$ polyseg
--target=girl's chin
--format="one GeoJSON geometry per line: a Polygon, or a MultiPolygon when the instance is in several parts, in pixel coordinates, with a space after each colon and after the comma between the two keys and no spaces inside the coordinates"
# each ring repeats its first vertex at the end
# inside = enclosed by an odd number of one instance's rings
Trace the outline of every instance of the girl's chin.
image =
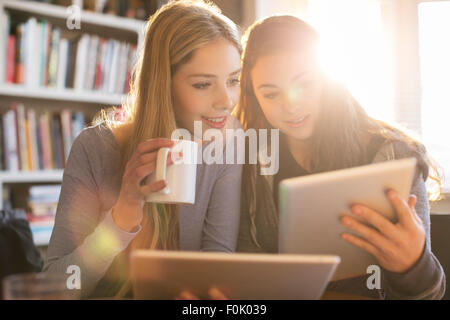
{"type": "Polygon", "coordinates": [[[285,130],[282,130],[283,133],[290,138],[301,141],[305,141],[310,140],[311,136],[312,138],[312,132],[311,134],[310,130],[304,130],[307,128],[300,128],[302,129],[296,128],[285,128],[285,130]]]}

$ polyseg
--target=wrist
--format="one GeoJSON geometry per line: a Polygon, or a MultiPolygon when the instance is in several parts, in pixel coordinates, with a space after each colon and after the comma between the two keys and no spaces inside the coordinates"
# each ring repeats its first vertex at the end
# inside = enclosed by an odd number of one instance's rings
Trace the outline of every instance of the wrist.
{"type": "Polygon", "coordinates": [[[133,219],[133,215],[143,216],[138,213],[143,210],[141,206],[124,206],[117,204],[113,208],[111,213],[113,221],[117,227],[124,231],[128,232],[132,232],[135,228],[139,226],[141,219],[133,219]],[[134,213],[136,214],[129,214],[134,213]]]}

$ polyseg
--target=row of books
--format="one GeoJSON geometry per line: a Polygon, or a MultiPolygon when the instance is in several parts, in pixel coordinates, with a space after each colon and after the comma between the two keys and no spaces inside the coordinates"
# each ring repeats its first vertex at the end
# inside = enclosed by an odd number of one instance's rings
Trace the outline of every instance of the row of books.
{"type": "Polygon", "coordinates": [[[62,29],[45,20],[38,21],[35,17],[29,18],[26,22],[17,24],[15,28],[11,27],[11,18],[7,15],[8,25],[5,79],[7,83],[23,84],[29,87],[48,87],[61,89],[68,88],[73,88],[77,90],[94,90],[109,93],[123,94],[129,92],[129,80],[136,53],[136,45],[111,39],[102,38],[96,35],[85,34],[73,40],[63,37],[62,29]]]}
{"type": "Polygon", "coordinates": [[[60,183],[55,185],[34,185],[29,188],[28,205],[30,214],[30,218],[36,221],[40,221],[48,217],[54,217],[56,214],[56,210],[59,197],[61,191],[61,187],[60,183]]]}
{"type": "Polygon", "coordinates": [[[59,198],[61,190],[61,184],[56,184],[54,185],[34,185],[29,188],[28,197],[27,219],[29,223],[35,245],[47,245],[49,242],[53,228],[59,198]]]}
{"type": "Polygon", "coordinates": [[[69,154],[70,148],[74,140],[85,126],[84,114],[82,112],[65,109],[60,112],[39,111],[29,107],[25,107],[23,103],[13,103],[8,110],[1,115],[0,127],[0,169],[13,171],[22,170],[26,171],[35,170],[42,170],[61,169],[65,167],[65,162],[69,154]]]}
{"type": "Polygon", "coordinates": [[[119,16],[132,18],[136,19],[145,20],[164,4],[169,1],[165,0],[154,0],[150,1],[146,0],[105,0],[101,1],[83,1],[83,9],[89,11],[93,11],[108,14],[119,16]]]}

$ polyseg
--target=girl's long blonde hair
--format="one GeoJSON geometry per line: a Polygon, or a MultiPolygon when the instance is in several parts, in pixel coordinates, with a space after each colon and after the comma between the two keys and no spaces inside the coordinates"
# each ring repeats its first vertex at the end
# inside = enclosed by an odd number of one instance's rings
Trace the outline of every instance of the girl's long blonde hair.
{"type": "MultiPolygon", "coordinates": [[[[149,20],[146,25],[144,45],[141,49],[134,69],[130,87],[129,102],[124,105],[124,111],[125,121],[119,126],[126,126],[130,128],[127,132],[125,142],[122,147],[122,170],[135,151],[139,143],[149,139],[160,137],[170,138],[177,125],[172,100],[172,77],[179,67],[190,60],[196,50],[216,39],[222,37],[230,41],[241,53],[240,36],[237,26],[229,19],[222,15],[218,7],[207,1],[181,0],[170,2],[159,9],[149,20]]],[[[127,255],[130,250],[139,248],[173,250],[178,249],[178,209],[176,205],[145,203],[142,229],[127,249],[127,255]]],[[[114,273],[121,278],[128,273],[127,262],[122,262],[114,273]]],[[[116,296],[122,296],[129,291],[129,281],[125,277],[125,281],[116,296]]],[[[111,121],[107,121],[108,125],[118,127],[111,121]]]]}

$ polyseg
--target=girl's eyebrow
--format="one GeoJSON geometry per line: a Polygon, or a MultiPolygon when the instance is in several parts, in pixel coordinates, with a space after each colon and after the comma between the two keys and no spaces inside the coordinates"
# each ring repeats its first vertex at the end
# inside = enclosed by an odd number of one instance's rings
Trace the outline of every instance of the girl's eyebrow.
{"type": "Polygon", "coordinates": [[[230,76],[239,74],[241,71],[241,69],[239,69],[235,71],[231,73],[230,72],[230,76]]]}
{"type": "Polygon", "coordinates": [[[259,86],[258,89],[258,90],[264,88],[279,88],[275,85],[271,84],[263,84],[259,86]]]}
{"type": "MultiPolygon", "coordinates": [[[[293,82],[297,81],[297,80],[310,72],[310,70],[306,70],[298,74],[292,78],[291,82],[293,82]]],[[[272,84],[260,84],[262,85],[258,86],[258,90],[262,88],[279,88],[276,85],[272,84]]]]}
{"type": "MultiPolygon", "coordinates": [[[[189,75],[189,78],[194,77],[198,77],[213,78],[217,78],[217,75],[204,73],[198,73],[200,74],[195,74],[189,75]]],[[[238,74],[241,72],[241,69],[239,69],[235,71],[231,73],[230,72],[230,76],[238,74]]]]}

